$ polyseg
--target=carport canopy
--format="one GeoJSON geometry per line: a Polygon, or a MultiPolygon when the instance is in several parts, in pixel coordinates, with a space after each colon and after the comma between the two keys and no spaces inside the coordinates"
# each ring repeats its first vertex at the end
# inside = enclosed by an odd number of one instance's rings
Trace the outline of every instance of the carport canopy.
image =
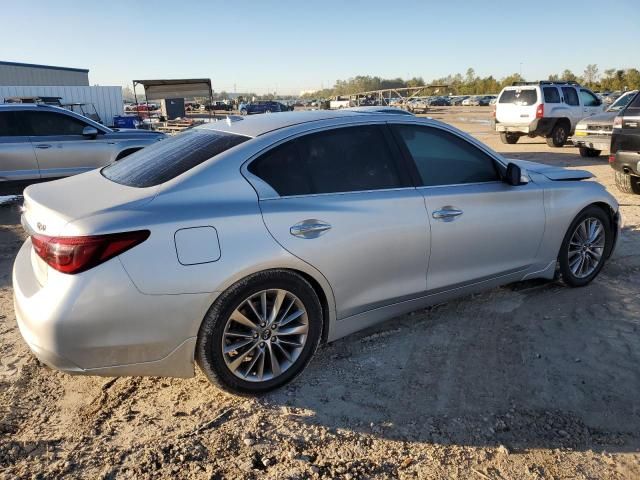
{"type": "Polygon", "coordinates": [[[145,92],[145,96],[147,100],[158,100],[170,98],[203,97],[212,98],[212,88],[211,79],[202,78],[198,79],[170,79],[148,80],[133,80],[134,92],[137,85],[143,85],[145,92]]]}

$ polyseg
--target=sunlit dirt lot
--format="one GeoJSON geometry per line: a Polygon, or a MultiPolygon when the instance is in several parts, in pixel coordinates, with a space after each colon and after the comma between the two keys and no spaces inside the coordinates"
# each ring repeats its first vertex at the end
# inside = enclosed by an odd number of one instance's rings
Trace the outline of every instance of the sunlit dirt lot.
{"type": "Polygon", "coordinates": [[[551,149],[542,139],[525,139],[515,145],[503,145],[490,130],[488,107],[436,109],[431,116],[458,126],[507,156],[591,171],[620,202],[625,224],[617,251],[596,280],[584,289],[570,289],[557,282],[531,282],[514,284],[400,317],[321,348],[306,372],[289,387],[259,399],[230,396],[211,386],[199,372],[194,379],[73,377],[47,369],[36,361],[20,337],[12,307],[11,265],[23,238],[16,207],[0,207],[0,476],[4,478],[285,478],[556,479],[640,479],[640,197],[618,193],[606,158],[581,159],[574,148],[551,149]]]}

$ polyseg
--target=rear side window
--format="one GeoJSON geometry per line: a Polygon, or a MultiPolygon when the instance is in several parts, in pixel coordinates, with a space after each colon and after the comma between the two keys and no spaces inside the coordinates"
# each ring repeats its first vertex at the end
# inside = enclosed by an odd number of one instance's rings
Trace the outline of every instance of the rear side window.
{"type": "Polygon", "coordinates": [[[575,89],[571,87],[562,87],[563,97],[564,95],[564,101],[567,105],[574,106],[578,106],[579,104],[578,96],[575,89]]]}
{"type": "Polygon", "coordinates": [[[527,106],[534,105],[538,100],[537,89],[526,89],[518,90],[514,89],[512,90],[504,90],[499,98],[498,103],[505,104],[515,104],[521,106],[527,106]]]}
{"type": "Polygon", "coordinates": [[[249,171],[264,180],[281,196],[349,192],[395,188],[407,186],[402,180],[393,155],[388,145],[381,127],[375,126],[347,127],[320,133],[306,135],[272,150],[249,165],[249,171]]]}
{"type": "Polygon", "coordinates": [[[83,129],[88,125],[79,120],[68,115],[54,112],[40,111],[30,111],[24,113],[26,124],[30,131],[30,135],[37,136],[75,135],[82,135],[83,129]]]}
{"type": "Polygon", "coordinates": [[[419,126],[399,125],[394,127],[404,142],[417,167],[423,186],[438,186],[488,182],[500,180],[497,168],[493,159],[479,149],[462,138],[445,131],[435,128],[419,126]]]}
{"type": "Polygon", "coordinates": [[[0,112],[0,137],[26,135],[26,132],[21,132],[16,119],[14,112],[7,111],[3,112],[0,112]]]}
{"type": "Polygon", "coordinates": [[[544,87],[543,90],[545,103],[560,103],[560,95],[557,88],[555,87],[544,87]]]}
{"type": "Polygon", "coordinates": [[[149,187],[161,184],[172,179],[211,158],[231,148],[248,140],[248,137],[210,130],[191,130],[161,141],[136,152],[102,169],[103,176],[117,183],[134,187],[149,187]]]}

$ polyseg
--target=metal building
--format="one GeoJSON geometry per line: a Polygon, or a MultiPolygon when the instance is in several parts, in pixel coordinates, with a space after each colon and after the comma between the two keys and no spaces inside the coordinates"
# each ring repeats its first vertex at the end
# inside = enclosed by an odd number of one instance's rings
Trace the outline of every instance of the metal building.
{"type": "Polygon", "coordinates": [[[89,86],[88,69],[83,69],[53,66],[21,63],[0,61],[0,86],[89,86]]]}

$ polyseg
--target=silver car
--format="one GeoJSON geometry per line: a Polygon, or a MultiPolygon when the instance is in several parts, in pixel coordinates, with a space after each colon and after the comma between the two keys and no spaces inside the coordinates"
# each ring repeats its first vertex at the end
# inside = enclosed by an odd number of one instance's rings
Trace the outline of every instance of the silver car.
{"type": "Polygon", "coordinates": [[[107,165],[165,137],[163,133],[140,130],[113,130],[73,112],[59,107],[37,104],[0,104],[0,193],[20,193],[25,186],[35,182],[73,175],[107,165]]]}
{"type": "Polygon", "coordinates": [[[95,375],[127,375],[194,376],[194,359],[211,381],[233,392],[261,393],[288,383],[306,367],[319,343],[332,341],[386,319],[436,303],[512,282],[535,278],[553,279],[558,271],[568,286],[583,286],[594,279],[615,247],[620,221],[616,200],[586,172],[506,159],[468,135],[438,121],[399,114],[346,111],[313,111],[231,118],[191,130],[147,148],[102,169],[25,189],[23,224],[30,236],[17,255],[13,273],[16,317],[24,339],[42,362],[65,372],[95,375]]]}

